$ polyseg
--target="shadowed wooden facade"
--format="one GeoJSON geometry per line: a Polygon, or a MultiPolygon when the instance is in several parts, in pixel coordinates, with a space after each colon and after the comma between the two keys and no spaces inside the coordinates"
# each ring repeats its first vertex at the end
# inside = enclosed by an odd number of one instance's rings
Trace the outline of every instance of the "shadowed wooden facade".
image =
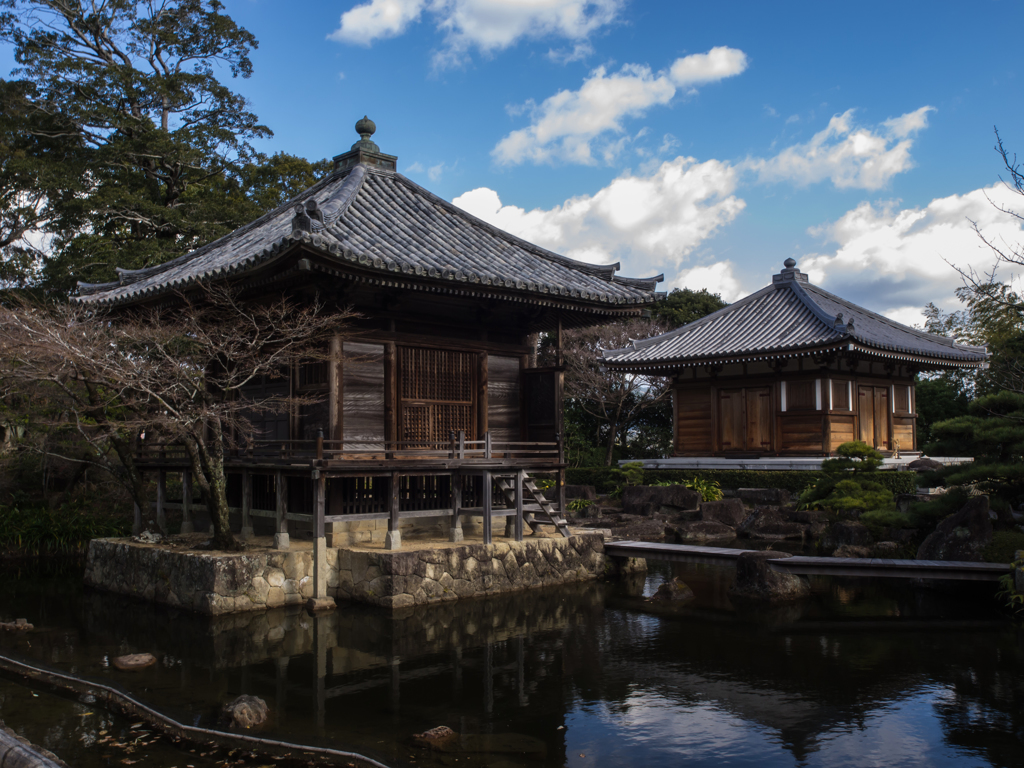
{"type": "Polygon", "coordinates": [[[917,451],[915,383],[917,373],[954,368],[984,367],[987,350],[959,344],[950,339],[900,325],[813,286],[790,258],[772,285],[706,317],[661,336],[632,343],[627,349],[606,351],[602,362],[611,369],[671,375],[674,410],[674,455],[739,457],[831,455],[841,443],[859,439],[885,453],[917,451]]]}
{"type": "MultiPolygon", "coordinates": [[[[598,266],[576,262],[533,245],[478,220],[396,173],[396,158],[382,153],[370,138],[376,127],[366,118],[356,125],[362,139],[335,160],[335,171],[294,200],[216,242],[161,266],[121,273],[118,283],[80,286],[80,301],[115,306],[173,300],[173,293],[198,282],[230,279],[253,297],[283,293],[359,313],[348,332],[323,341],[328,360],[301,365],[280,378],[253,383],[251,396],[311,394],[319,401],[287,413],[253,415],[256,441],[229,458],[229,499],[238,509],[243,537],[254,533],[253,518],[270,517],[280,546],[287,546],[288,520],[308,522],[318,541],[330,535],[333,544],[380,541],[392,549],[401,545],[400,523],[428,519],[459,540],[464,516],[479,518],[484,540],[490,542],[492,517],[508,518],[507,534],[521,539],[523,522],[553,524],[566,533],[559,506],[547,500],[530,476],[542,473],[562,479],[562,368],[536,368],[536,334],[551,333],[560,344],[561,330],[639,314],[656,298],[657,278],[642,280],[617,276],[618,265],[598,266]]],[[[159,473],[157,515],[167,508],[165,473],[181,471],[188,487],[187,459],[180,447],[142,445],[139,463],[159,473]]],[[[191,495],[180,500],[187,525],[191,519],[191,495]]]]}

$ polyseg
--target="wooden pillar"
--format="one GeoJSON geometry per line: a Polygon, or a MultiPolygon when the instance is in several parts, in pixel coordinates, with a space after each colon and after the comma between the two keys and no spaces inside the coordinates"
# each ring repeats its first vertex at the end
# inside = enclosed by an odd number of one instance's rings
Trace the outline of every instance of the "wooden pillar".
{"type": "Polygon", "coordinates": [[[157,526],[160,532],[165,535],[167,534],[166,511],[166,471],[162,469],[158,472],[157,486],[156,509],[156,520],[157,526]]]}
{"type": "Polygon", "coordinates": [[[320,470],[313,470],[312,474],[314,495],[313,526],[314,539],[313,554],[313,595],[306,603],[307,610],[313,613],[323,610],[328,610],[335,607],[335,601],[327,595],[328,567],[326,551],[325,520],[326,477],[320,470]]]}
{"type": "Polygon", "coordinates": [[[276,495],[274,548],[278,550],[288,550],[290,546],[290,540],[287,515],[288,510],[287,479],[280,470],[275,475],[275,489],[276,495]]]}
{"type": "MultiPolygon", "coordinates": [[[[385,447],[386,451],[390,444],[394,450],[394,444],[400,440],[398,425],[398,364],[397,347],[394,342],[385,342],[384,347],[384,387],[385,447]]],[[[393,458],[392,453],[385,453],[387,459],[393,458]]]]}
{"type": "Polygon", "coordinates": [[[132,535],[139,535],[144,530],[143,526],[141,509],[138,502],[134,502],[133,516],[132,535]]]}
{"type": "MultiPolygon", "coordinates": [[[[564,466],[559,469],[557,481],[558,485],[558,502],[560,515],[566,518],[566,504],[565,483],[566,475],[564,466]]],[[[565,461],[563,434],[559,433],[556,437],[558,445],[558,460],[560,465],[564,465],[565,461]]]]}
{"type": "Polygon", "coordinates": [[[483,526],[483,543],[487,545],[492,544],[492,476],[490,472],[486,470],[482,474],[483,479],[482,488],[483,526]]]}
{"type": "Polygon", "coordinates": [[[487,353],[481,352],[478,356],[478,389],[477,396],[478,400],[477,429],[477,434],[482,435],[487,433],[489,428],[488,423],[488,358],[487,353]]]}
{"type": "Polygon", "coordinates": [[[461,517],[462,497],[462,492],[463,484],[461,471],[453,471],[451,475],[451,493],[452,519],[449,536],[451,542],[459,542],[463,540],[463,533],[461,517]]]}
{"type": "Polygon", "coordinates": [[[182,491],[182,515],[181,534],[194,533],[194,524],[192,518],[192,475],[190,469],[185,469],[182,473],[181,481],[182,491]]]}
{"type": "Polygon", "coordinates": [[[520,542],[523,540],[524,530],[524,500],[523,495],[526,476],[525,470],[519,469],[516,474],[516,481],[515,508],[516,510],[514,528],[514,535],[515,541],[520,542]]]}
{"type": "Polygon", "coordinates": [[[330,427],[329,432],[329,439],[333,441],[339,441],[343,440],[343,368],[343,354],[342,339],[339,334],[335,334],[330,341],[328,368],[328,394],[330,427]]]}
{"type": "Polygon", "coordinates": [[[399,509],[400,476],[398,472],[392,472],[391,475],[389,491],[389,514],[388,531],[385,537],[385,550],[397,550],[401,548],[401,539],[399,509]]]}
{"type": "Polygon", "coordinates": [[[252,488],[252,477],[250,471],[246,470],[242,472],[242,500],[241,527],[240,538],[244,541],[251,540],[254,536],[254,532],[251,520],[252,488]]]}

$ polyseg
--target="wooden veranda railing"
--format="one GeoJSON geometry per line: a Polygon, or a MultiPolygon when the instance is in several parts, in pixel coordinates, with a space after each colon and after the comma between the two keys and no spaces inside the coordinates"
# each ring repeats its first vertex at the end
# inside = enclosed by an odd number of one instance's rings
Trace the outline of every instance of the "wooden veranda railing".
{"type": "MultiPolygon", "coordinates": [[[[327,524],[373,520],[388,520],[387,549],[401,547],[400,523],[403,518],[449,517],[452,542],[462,540],[462,516],[482,517],[484,543],[492,543],[492,517],[506,519],[506,535],[522,540],[524,522],[534,529],[551,524],[564,535],[569,535],[564,518],[564,447],[559,435],[557,442],[493,441],[489,433],[481,440],[467,440],[464,433],[453,433],[446,442],[402,441],[355,446],[341,441],[255,441],[229,455],[225,469],[241,481],[240,494],[231,501],[231,511],[240,513],[242,538],[254,535],[252,517],[274,518],[275,544],[287,549],[289,521],[309,522],[315,539],[324,538],[327,524]],[[548,499],[529,473],[554,475],[556,498],[548,499]]],[[[192,513],[205,508],[192,502],[190,467],[183,446],[151,443],[138,446],[139,469],[157,472],[156,522],[166,531],[166,509],[181,509],[183,517],[183,531],[192,529],[192,513]],[[181,472],[183,500],[177,504],[166,499],[167,472],[181,472]]]]}
{"type": "MultiPolygon", "coordinates": [[[[252,462],[266,464],[308,464],[321,467],[337,463],[368,461],[451,461],[519,463],[524,462],[560,465],[564,463],[564,449],[560,435],[555,442],[508,441],[494,441],[488,431],[481,440],[467,440],[464,432],[453,433],[448,441],[398,441],[364,442],[327,440],[322,437],[312,440],[249,441],[245,446],[229,450],[226,457],[229,462],[252,462]]],[[[187,462],[189,457],[183,445],[139,441],[136,457],[143,464],[157,464],[187,462]]]]}

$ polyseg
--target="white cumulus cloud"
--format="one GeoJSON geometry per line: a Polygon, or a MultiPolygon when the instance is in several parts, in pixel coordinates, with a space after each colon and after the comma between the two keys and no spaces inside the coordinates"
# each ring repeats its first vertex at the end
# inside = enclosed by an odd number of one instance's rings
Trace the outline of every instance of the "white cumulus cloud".
{"type": "Polygon", "coordinates": [[[593,263],[606,263],[622,260],[624,275],[644,276],[666,270],[675,272],[697,246],[734,219],[744,208],[745,202],[734,195],[737,174],[734,168],[715,160],[699,163],[692,158],[680,157],[663,164],[648,176],[621,175],[595,194],[574,197],[550,209],[527,210],[513,205],[502,204],[498,193],[488,188],[475,189],[455,198],[455,204],[483,220],[541,246],[573,258],[593,263]]]}
{"type": "Polygon", "coordinates": [[[826,128],[814,135],[809,142],[790,146],[772,158],[752,158],[745,161],[745,167],[757,174],[759,180],[767,183],[788,181],[804,186],[829,179],[837,188],[855,188],[875,190],[885,186],[892,177],[913,167],[910,151],[917,133],[927,127],[928,113],[935,109],[930,106],[924,106],[912,112],[885,121],[875,128],[855,126],[853,109],[833,117],[826,128]]]}
{"type": "MultiPolygon", "coordinates": [[[[532,114],[531,126],[514,131],[502,139],[492,151],[492,156],[501,164],[560,161],[587,164],[594,164],[594,141],[608,133],[622,134],[624,118],[641,116],[654,106],[668,104],[680,89],[689,92],[698,86],[739,74],[747,68],[747,56],[740,50],[717,46],[708,52],[677,59],[668,69],[655,73],[647,65],[627,64],[611,74],[604,65],[592,71],[579,90],[563,90],[544,100],[540,105],[528,104],[526,110],[532,114]]],[[[614,148],[614,142],[606,142],[599,151],[607,160],[609,147],[614,148]]]]}
{"type": "MultiPolygon", "coordinates": [[[[963,283],[954,266],[984,273],[994,265],[994,256],[973,231],[972,221],[976,222],[990,240],[1008,243],[1024,243],[1024,232],[1019,222],[997,210],[992,203],[1019,210],[1022,202],[1020,196],[1000,185],[963,194],[935,199],[925,207],[900,209],[897,205],[863,203],[834,222],[810,231],[837,245],[833,252],[816,254],[799,258],[799,268],[808,273],[812,281],[833,292],[904,323],[921,323],[923,306],[931,302],[947,310],[961,308],[953,292],[963,283]]],[[[1002,277],[1008,279],[1012,275],[1004,270],[1002,277]]]]}
{"type": "Polygon", "coordinates": [[[725,260],[703,265],[680,271],[668,284],[669,289],[680,288],[686,288],[696,291],[704,289],[714,294],[719,294],[724,301],[732,302],[750,293],[741,283],[735,274],[735,266],[730,260],[725,260]]]}
{"type": "Polygon", "coordinates": [[[328,37],[341,42],[369,45],[375,40],[400,35],[426,12],[432,16],[437,29],[445,34],[444,46],[435,55],[435,66],[446,66],[461,63],[473,48],[487,54],[505,49],[526,38],[560,37],[576,42],[583,41],[597,29],[614,21],[624,4],[624,0],[371,0],[349,10],[342,15],[339,28],[328,37]]]}

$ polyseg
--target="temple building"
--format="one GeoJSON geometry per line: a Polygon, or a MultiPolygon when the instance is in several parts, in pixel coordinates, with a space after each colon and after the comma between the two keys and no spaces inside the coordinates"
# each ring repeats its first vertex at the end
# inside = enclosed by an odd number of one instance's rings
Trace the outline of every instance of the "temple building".
{"type": "Polygon", "coordinates": [[[829,456],[842,443],[860,439],[886,454],[917,452],[915,378],[921,372],[987,367],[988,351],[897,323],[812,285],[793,259],[787,259],[783,270],[773,277],[772,284],[714,313],[661,336],[632,342],[628,348],[603,352],[603,364],[612,370],[671,376],[674,412],[674,457],[715,456],[752,459],[775,456],[829,456]]]}
{"type": "MultiPolygon", "coordinates": [[[[514,517],[527,486],[527,523],[531,507],[558,523],[557,492],[546,502],[527,475],[562,472],[562,366],[537,367],[536,334],[551,333],[559,348],[562,330],[639,315],[664,294],[655,292],[661,278],[635,279],[617,275],[618,265],[591,265],[550,252],[483,222],[397,173],[397,157],[383,153],[371,137],[377,127],[366,117],[355,125],[361,139],[334,160],[333,172],[288,203],[220,239],[169,262],[134,271],[120,270],[117,283],[80,285],[80,301],[111,307],[166,301],[200,283],[228,281],[253,299],[284,294],[357,311],[350,333],[322,341],[330,362],[296,366],[287,376],[254,384],[262,394],[320,394],[319,404],[257,417],[257,443],[228,461],[230,500],[240,508],[242,535],[287,531],[288,521],[319,521],[333,544],[386,541],[391,549],[401,546],[400,527],[438,522],[458,541],[462,515],[483,516],[484,538],[490,540],[490,516],[514,517]]],[[[149,471],[189,473],[186,456],[167,447],[139,457],[149,471]]],[[[509,532],[521,538],[523,509],[509,532]]]]}

